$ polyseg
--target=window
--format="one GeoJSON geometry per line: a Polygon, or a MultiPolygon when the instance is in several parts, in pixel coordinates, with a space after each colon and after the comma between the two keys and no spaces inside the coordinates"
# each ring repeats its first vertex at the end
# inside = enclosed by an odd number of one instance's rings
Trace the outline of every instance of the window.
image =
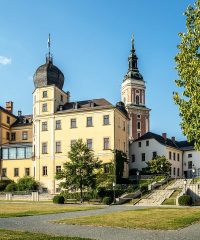
{"type": "Polygon", "coordinates": [[[56,153],[61,153],[61,143],[62,142],[58,141],[56,143],[56,153]]]}
{"type": "Polygon", "coordinates": [[[9,159],[16,159],[16,148],[10,148],[9,151],[9,159]]]}
{"type": "Polygon", "coordinates": [[[7,173],[7,169],[6,168],[2,168],[2,177],[6,177],[7,173]]]}
{"type": "Polygon", "coordinates": [[[109,125],[109,115],[104,115],[103,118],[103,124],[105,125],[109,125]]]}
{"type": "Polygon", "coordinates": [[[34,153],[34,151],[32,155],[32,147],[26,147],[26,158],[31,158],[34,153]]]}
{"type": "Polygon", "coordinates": [[[47,98],[48,94],[47,96],[47,91],[43,91],[43,98],[47,98]]]}
{"type": "Polygon", "coordinates": [[[44,193],[48,193],[48,188],[42,188],[42,192],[44,193]]]}
{"type": "Polygon", "coordinates": [[[42,122],[42,131],[47,131],[48,129],[46,120],[45,122],[42,122]]]}
{"type": "Polygon", "coordinates": [[[123,131],[125,131],[125,121],[123,121],[123,131]]]}
{"type": "Polygon", "coordinates": [[[27,140],[28,138],[28,132],[27,131],[23,131],[22,134],[22,140],[27,140]]]}
{"type": "Polygon", "coordinates": [[[56,166],[56,174],[61,172],[61,166],[56,166]]]}
{"type": "Polygon", "coordinates": [[[76,140],[71,140],[71,148],[76,142],[76,140]]]}
{"type": "Polygon", "coordinates": [[[56,120],[56,130],[60,130],[61,128],[61,120],[56,120]]]}
{"type": "Polygon", "coordinates": [[[109,173],[110,171],[110,164],[106,163],[105,165],[104,163],[104,173],[109,173]]]}
{"type": "Polygon", "coordinates": [[[47,143],[42,143],[42,154],[47,154],[47,143]]]}
{"type": "Polygon", "coordinates": [[[172,154],[170,150],[169,152],[169,158],[171,161],[172,158],[172,154]]]}
{"type": "Polygon", "coordinates": [[[178,152],[177,154],[177,161],[181,160],[180,159],[180,156],[178,152]]]}
{"type": "Polygon", "coordinates": [[[152,159],[155,159],[157,155],[157,152],[156,151],[154,152],[153,153],[152,159]]]}
{"type": "Polygon", "coordinates": [[[192,161],[188,161],[188,169],[192,169],[192,161]]]}
{"type": "Polygon", "coordinates": [[[104,150],[109,149],[109,138],[104,138],[104,150]]]}
{"type": "Polygon", "coordinates": [[[149,146],[149,140],[146,141],[146,146],[149,146]]]}
{"type": "Polygon", "coordinates": [[[42,170],[42,174],[43,176],[47,176],[48,175],[47,172],[47,166],[43,166],[42,170]]]}
{"type": "Polygon", "coordinates": [[[192,154],[188,154],[188,158],[192,158],[192,154]]]}
{"type": "Polygon", "coordinates": [[[141,119],[141,115],[137,115],[137,119],[141,119]]]}
{"type": "Polygon", "coordinates": [[[30,168],[25,168],[25,176],[30,176],[30,168]]]}
{"type": "Polygon", "coordinates": [[[11,134],[11,141],[15,141],[16,139],[16,134],[17,133],[13,132],[11,134]]]}
{"type": "Polygon", "coordinates": [[[42,104],[42,112],[47,112],[47,103],[43,103],[45,104],[42,104]]]}
{"type": "Polygon", "coordinates": [[[141,123],[139,122],[137,122],[137,129],[141,129],[141,123]]]}
{"type": "Polygon", "coordinates": [[[76,124],[76,119],[71,119],[71,128],[76,128],[77,127],[76,124]]]}
{"type": "Polygon", "coordinates": [[[14,177],[18,177],[19,175],[19,168],[14,168],[14,177]]]}
{"type": "Polygon", "coordinates": [[[89,127],[93,126],[92,119],[92,117],[87,117],[87,127],[89,127]]]}
{"type": "Polygon", "coordinates": [[[9,150],[7,149],[2,149],[2,159],[8,159],[9,157],[9,150]]]}
{"type": "Polygon", "coordinates": [[[176,168],[174,166],[173,170],[173,174],[175,177],[176,173],[176,168]]]}
{"type": "Polygon", "coordinates": [[[25,157],[25,148],[17,148],[17,159],[24,159],[25,157]]]}
{"type": "Polygon", "coordinates": [[[138,138],[140,138],[141,134],[140,132],[136,135],[138,135],[138,138]]]}
{"type": "Polygon", "coordinates": [[[181,175],[180,174],[180,170],[181,169],[177,168],[177,176],[181,175]]]}
{"type": "Polygon", "coordinates": [[[6,139],[9,140],[10,140],[10,133],[8,132],[6,132],[6,139]]]}
{"type": "Polygon", "coordinates": [[[135,162],[135,156],[134,153],[131,157],[132,162],[135,162]]]}
{"type": "Polygon", "coordinates": [[[136,95],[136,104],[139,105],[139,95],[136,95]]]}
{"type": "Polygon", "coordinates": [[[176,160],[176,153],[174,151],[173,156],[173,160],[176,160]]]}
{"type": "Polygon", "coordinates": [[[138,147],[141,147],[141,142],[138,142],[138,147]]]}
{"type": "Polygon", "coordinates": [[[56,188],[56,193],[60,193],[61,192],[61,188],[56,188]]]}
{"type": "Polygon", "coordinates": [[[61,102],[63,102],[63,95],[61,95],[60,98],[61,102]]]}
{"type": "Polygon", "coordinates": [[[7,124],[10,124],[10,118],[11,117],[7,116],[7,124]]]}
{"type": "Polygon", "coordinates": [[[142,161],[145,161],[145,153],[142,153],[142,161]]]}
{"type": "Polygon", "coordinates": [[[92,139],[87,139],[87,148],[91,150],[92,150],[93,146],[93,144],[92,139]]]}

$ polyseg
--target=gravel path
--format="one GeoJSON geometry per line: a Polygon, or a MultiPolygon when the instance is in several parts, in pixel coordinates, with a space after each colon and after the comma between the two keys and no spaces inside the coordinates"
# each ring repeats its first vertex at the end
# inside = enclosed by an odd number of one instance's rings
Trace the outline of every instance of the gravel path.
{"type": "Polygon", "coordinates": [[[200,239],[200,224],[195,224],[188,227],[180,230],[160,231],[150,230],[128,229],[118,228],[104,227],[82,226],[59,224],[55,224],[48,221],[81,216],[88,216],[119,211],[142,208],[144,207],[124,206],[111,206],[104,209],[91,210],[87,211],[72,212],[53,214],[24,217],[0,218],[0,228],[6,229],[19,230],[23,230],[31,232],[39,232],[49,234],[59,235],[66,236],[76,236],[89,238],[103,240],[161,240],[196,240],[200,239]]]}

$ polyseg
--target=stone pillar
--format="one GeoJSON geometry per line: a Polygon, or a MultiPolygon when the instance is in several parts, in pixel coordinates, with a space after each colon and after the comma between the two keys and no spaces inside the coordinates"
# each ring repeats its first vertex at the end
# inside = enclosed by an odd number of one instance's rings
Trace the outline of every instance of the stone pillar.
{"type": "Polygon", "coordinates": [[[12,200],[12,193],[6,193],[6,200],[10,200],[8,201],[12,200]]]}
{"type": "Polygon", "coordinates": [[[32,201],[39,201],[39,193],[37,192],[32,192],[32,201]]]}

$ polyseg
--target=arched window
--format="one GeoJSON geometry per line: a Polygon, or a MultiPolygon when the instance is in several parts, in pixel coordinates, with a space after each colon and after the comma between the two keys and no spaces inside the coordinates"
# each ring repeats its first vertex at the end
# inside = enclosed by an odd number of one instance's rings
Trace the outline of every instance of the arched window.
{"type": "Polygon", "coordinates": [[[136,95],[136,104],[139,105],[139,99],[140,101],[139,96],[139,95],[136,95]]]}

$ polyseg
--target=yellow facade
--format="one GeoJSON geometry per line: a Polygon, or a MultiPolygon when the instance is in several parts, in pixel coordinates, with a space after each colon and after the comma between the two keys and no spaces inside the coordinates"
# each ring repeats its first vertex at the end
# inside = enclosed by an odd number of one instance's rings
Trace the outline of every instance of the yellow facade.
{"type": "MultiPolygon", "coordinates": [[[[67,98],[67,94],[66,94],[55,86],[49,86],[36,89],[33,94],[34,104],[34,116],[33,120],[34,130],[33,136],[35,149],[35,176],[36,180],[40,181],[44,189],[54,193],[58,187],[58,182],[55,181],[56,167],[62,166],[68,159],[68,153],[71,148],[71,142],[75,140],[82,139],[86,143],[89,138],[92,143],[92,149],[94,152],[95,157],[97,157],[105,163],[110,163],[114,158],[112,150],[121,150],[128,154],[128,118],[117,108],[111,105],[107,106],[80,108],[76,108],[58,111],[59,107],[62,103],[60,100],[62,95],[67,98]],[[104,138],[109,139],[109,149],[104,149],[104,138]],[[56,154],[56,142],[60,142],[60,152],[56,154]],[[104,122],[104,116],[109,116],[109,124],[105,125],[104,122]],[[87,126],[87,118],[92,118],[92,126],[87,126]],[[72,128],[71,123],[72,119],[76,120],[76,127],[72,128]],[[47,150],[45,154],[42,151],[43,144],[46,144],[47,150]],[[56,129],[56,122],[60,120],[60,129],[56,129]],[[47,174],[44,175],[43,168],[47,167],[47,174]],[[47,97],[43,98],[43,92],[47,91],[47,97]],[[43,113],[43,103],[47,106],[43,113]]],[[[124,174],[124,177],[128,177],[128,167],[126,166],[124,174]]]]}

